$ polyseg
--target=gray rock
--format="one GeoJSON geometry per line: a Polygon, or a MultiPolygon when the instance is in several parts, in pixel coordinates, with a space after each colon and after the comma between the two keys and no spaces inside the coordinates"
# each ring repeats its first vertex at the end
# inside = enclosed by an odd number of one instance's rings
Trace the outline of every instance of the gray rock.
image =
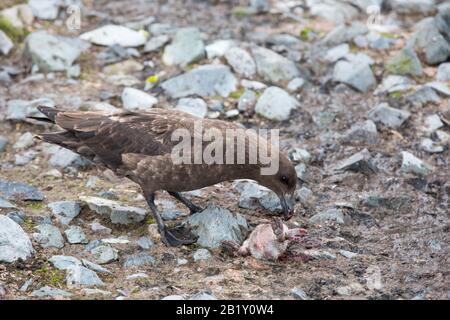
{"type": "Polygon", "coordinates": [[[336,45],[350,41],[354,38],[358,36],[366,34],[369,30],[365,24],[359,21],[353,21],[350,26],[346,26],[345,24],[341,24],[336,27],[327,34],[322,41],[328,45],[336,45]]]}
{"type": "Polygon", "coordinates": [[[46,248],[58,248],[60,249],[64,247],[64,239],[61,233],[57,227],[47,224],[42,224],[35,227],[38,232],[33,234],[33,238],[38,242],[41,247],[46,248]]]}
{"type": "Polygon", "coordinates": [[[333,81],[344,83],[352,87],[361,92],[366,92],[376,84],[376,80],[368,63],[358,62],[338,61],[335,66],[333,72],[333,81]]]}
{"type": "Polygon", "coordinates": [[[114,248],[109,245],[100,245],[95,247],[90,251],[90,252],[96,262],[100,264],[107,264],[112,262],[118,260],[118,251],[114,248]]]}
{"type": "Polygon", "coordinates": [[[16,208],[15,205],[8,201],[4,199],[0,198],[0,209],[9,209],[16,208]]]}
{"type": "Polygon", "coordinates": [[[111,234],[112,230],[109,228],[104,226],[97,222],[92,222],[94,223],[90,224],[90,227],[93,232],[104,234],[111,234]]]}
{"type": "Polygon", "coordinates": [[[146,236],[145,236],[138,238],[137,244],[140,248],[146,250],[150,249],[155,246],[154,242],[153,241],[150,237],[146,236]]]}
{"type": "Polygon", "coordinates": [[[15,155],[15,159],[14,164],[17,166],[23,166],[34,160],[37,156],[38,154],[37,152],[33,150],[30,150],[23,153],[15,155]]]}
{"type": "Polygon", "coordinates": [[[112,295],[112,293],[108,291],[98,289],[84,288],[85,289],[81,289],[81,294],[85,296],[96,296],[107,297],[111,297],[112,295]]]}
{"type": "Polygon", "coordinates": [[[354,282],[356,283],[352,283],[349,285],[345,286],[341,286],[337,288],[336,289],[336,293],[339,295],[344,296],[348,296],[357,295],[362,293],[365,291],[362,285],[358,283],[354,282]]]}
{"type": "Polygon", "coordinates": [[[7,200],[18,201],[18,200],[27,201],[42,201],[44,198],[43,194],[36,188],[27,184],[18,182],[13,182],[5,180],[0,179],[0,197],[1,197],[7,200]]]}
{"type": "Polygon", "coordinates": [[[312,158],[310,153],[305,149],[299,148],[294,148],[293,152],[290,155],[291,159],[296,162],[309,162],[311,159],[312,158]]]}
{"type": "Polygon", "coordinates": [[[424,130],[429,133],[431,133],[444,126],[444,124],[441,120],[439,116],[436,114],[428,116],[427,116],[424,121],[424,130]]]}
{"type": "Polygon", "coordinates": [[[213,295],[209,293],[204,292],[200,292],[193,295],[188,299],[191,300],[217,300],[217,298],[213,295]]]}
{"type": "Polygon", "coordinates": [[[328,50],[323,58],[329,62],[335,62],[343,58],[350,52],[350,48],[348,44],[344,42],[344,44],[339,45],[328,50]]]}
{"type": "Polygon", "coordinates": [[[190,216],[186,220],[186,224],[192,228],[192,232],[198,237],[197,243],[203,247],[212,248],[219,248],[222,240],[231,240],[240,244],[245,240],[248,230],[248,226],[245,218],[239,214],[234,214],[227,210],[219,207],[212,206],[208,206],[205,210],[190,216]]]}
{"type": "Polygon", "coordinates": [[[413,49],[409,47],[405,47],[405,48],[401,50],[398,54],[391,58],[387,61],[385,66],[388,71],[394,74],[400,75],[404,75],[421,76],[423,72],[421,64],[419,59],[413,49]]]}
{"type": "Polygon", "coordinates": [[[162,58],[163,63],[169,66],[175,65],[184,66],[197,61],[201,60],[205,55],[205,48],[199,30],[196,28],[188,27],[190,28],[183,28],[178,30],[175,36],[173,41],[170,45],[166,46],[162,58]]]}
{"type": "Polygon", "coordinates": [[[378,139],[378,134],[377,129],[375,123],[371,120],[367,120],[361,123],[357,123],[353,124],[349,130],[344,134],[343,140],[348,142],[353,141],[358,141],[365,142],[371,144],[376,144],[378,139]]]}
{"type": "Polygon", "coordinates": [[[420,146],[422,150],[423,150],[429,153],[440,153],[444,151],[444,148],[436,143],[432,140],[428,138],[424,138],[426,139],[422,139],[420,146]]]}
{"type": "Polygon", "coordinates": [[[35,297],[41,297],[39,298],[46,297],[70,297],[73,295],[72,294],[66,291],[60,289],[54,288],[47,286],[45,286],[33,291],[31,295],[35,297]]]}
{"type": "Polygon", "coordinates": [[[26,216],[22,211],[14,211],[7,213],[7,215],[5,215],[15,222],[20,225],[21,225],[25,222],[26,216]]]}
{"type": "Polygon", "coordinates": [[[311,2],[311,6],[309,7],[309,11],[311,15],[320,17],[333,22],[336,24],[341,24],[353,20],[358,16],[359,12],[357,8],[348,3],[334,0],[329,1],[317,1],[311,2]]]}
{"type": "Polygon", "coordinates": [[[59,0],[29,0],[28,3],[29,7],[30,7],[33,14],[36,18],[44,20],[55,20],[58,16],[59,10],[59,6],[62,2],[59,0]]]}
{"type": "Polygon", "coordinates": [[[381,103],[370,111],[368,114],[369,118],[375,122],[379,122],[388,127],[393,128],[397,128],[401,126],[410,116],[410,112],[403,110],[396,109],[391,107],[386,103],[381,103]]]}
{"type": "Polygon", "coordinates": [[[293,78],[288,84],[287,89],[291,92],[296,92],[300,91],[300,89],[304,86],[305,82],[306,81],[302,78],[293,78]]]}
{"type": "Polygon", "coordinates": [[[82,228],[77,226],[74,226],[64,231],[65,234],[67,239],[70,244],[86,244],[89,242],[82,228]]]}
{"type": "Polygon", "coordinates": [[[256,72],[256,66],[254,60],[246,50],[236,47],[235,47],[228,50],[225,54],[225,58],[227,62],[233,69],[237,73],[243,76],[248,77],[253,77],[256,72]]]}
{"type": "Polygon", "coordinates": [[[204,97],[218,95],[226,97],[232,92],[236,90],[236,79],[227,66],[221,65],[202,65],[188,72],[170,79],[162,83],[161,87],[165,90],[167,94],[173,98],[178,98],[193,95],[198,95],[204,97]]]}
{"type": "Polygon", "coordinates": [[[257,103],[255,108],[255,112],[264,117],[270,120],[279,121],[288,120],[290,116],[292,110],[297,108],[299,104],[297,100],[289,95],[286,91],[278,87],[268,87],[264,92],[259,99],[257,103]]]}
{"type": "Polygon", "coordinates": [[[87,167],[90,162],[84,158],[72,151],[64,148],[55,146],[55,148],[50,151],[51,156],[48,162],[53,166],[60,168],[66,168],[70,167],[79,168],[87,167]]]}
{"type": "Polygon", "coordinates": [[[112,272],[105,268],[95,263],[89,261],[85,259],[82,259],[82,264],[87,268],[99,273],[106,274],[112,274],[112,272]]]}
{"type": "Polygon", "coordinates": [[[109,217],[112,223],[117,224],[129,224],[136,223],[140,222],[144,220],[146,215],[146,210],[139,208],[130,206],[126,206],[119,203],[115,201],[96,197],[89,197],[83,196],[79,199],[86,203],[91,210],[101,215],[105,215],[109,217]]]}
{"type": "Polygon", "coordinates": [[[33,256],[35,252],[33,248],[32,244],[28,236],[24,231],[18,224],[8,217],[0,214],[0,262],[4,262],[11,263],[16,261],[20,259],[25,260],[33,256]]]}
{"type": "Polygon", "coordinates": [[[123,89],[122,98],[123,108],[130,111],[134,111],[145,110],[150,108],[154,106],[158,101],[158,99],[151,95],[143,91],[129,87],[123,89]]]}
{"type": "Polygon", "coordinates": [[[333,254],[329,252],[324,250],[320,250],[310,249],[311,250],[306,250],[303,252],[305,255],[315,259],[322,260],[336,260],[337,257],[333,254]]]}
{"type": "Polygon", "coordinates": [[[176,33],[177,30],[178,29],[168,24],[162,23],[154,23],[149,26],[149,30],[150,34],[155,35],[172,35],[176,33]]]}
{"type": "Polygon", "coordinates": [[[48,207],[56,218],[58,222],[62,224],[67,225],[76,217],[78,216],[81,210],[80,202],[75,201],[60,201],[56,202],[48,203],[48,207]]]}
{"type": "Polygon", "coordinates": [[[247,112],[251,111],[254,107],[257,101],[257,96],[255,92],[250,90],[245,90],[243,94],[239,97],[238,106],[238,110],[243,111],[247,111],[247,112]]]}
{"type": "Polygon", "coordinates": [[[420,14],[427,15],[431,13],[436,9],[436,5],[434,0],[391,0],[390,5],[393,10],[398,13],[408,15],[416,14],[420,14]]]}
{"type": "Polygon", "coordinates": [[[179,100],[175,109],[179,111],[185,112],[192,115],[196,116],[200,118],[204,118],[206,115],[208,111],[206,102],[203,99],[199,98],[183,98],[179,100]]]}
{"type": "Polygon", "coordinates": [[[13,146],[13,149],[25,149],[33,145],[34,143],[34,136],[32,133],[28,132],[25,133],[21,135],[13,146]]]}
{"type": "MultiPolygon", "coordinates": [[[[25,282],[20,288],[19,290],[22,292],[24,292],[28,291],[29,287],[33,284],[34,280],[31,278],[26,281],[25,282]]],[[[0,295],[1,297],[1,293],[0,295]]]]}
{"type": "Polygon", "coordinates": [[[308,220],[312,223],[317,224],[325,224],[329,222],[333,222],[339,224],[347,224],[351,222],[351,219],[340,210],[341,209],[332,208],[314,215],[308,220]]]}
{"type": "Polygon", "coordinates": [[[347,170],[356,171],[368,174],[377,172],[376,166],[372,163],[371,158],[371,154],[367,149],[363,149],[363,150],[340,162],[333,170],[339,171],[343,171],[347,170]]]}
{"type": "Polygon", "coordinates": [[[80,265],[76,265],[68,268],[67,271],[66,282],[68,287],[71,288],[83,286],[105,286],[104,282],[99,278],[97,274],[93,271],[80,265]]]}
{"type": "Polygon", "coordinates": [[[343,256],[349,259],[351,259],[357,256],[358,254],[356,253],[344,250],[339,250],[339,253],[343,256]]]}
{"type": "Polygon", "coordinates": [[[156,261],[154,257],[148,254],[144,253],[141,253],[133,255],[127,257],[124,263],[124,267],[127,268],[135,266],[151,265],[155,265],[156,261]]]}
{"type": "Polygon", "coordinates": [[[240,192],[239,207],[247,209],[255,209],[261,207],[267,210],[274,212],[280,210],[281,206],[279,200],[277,196],[274,192],[267,188],[259,185],[253,182],[244,181],[240,181],[235,184],[235,188],[240,192]]]}
{"type": "Polygon", "coordinates": [[[170,37],[166,35],[161,35],[153,37],[146,43],[146,44],[144,48],[144,52],[153,52],[158,51],[170,41],[170,37]]]}
{"type": "Polygon", "coordinates": [[[281,83],[284,81],[289,81],[293,79],[301,76],[301,74],[295,63],[282,56],[271,50],[261,47],[253,47],[252,52],[256,65],[257,73],[267,81],[275,83],[281,83]]]}
{"type": "Polygon", "coordinates": [[[429,103],[439,103],[441,99],[434,89],[430,87],[424,86],[423,87],[407,96],[406,99],[414,105],[420,107],[422,107],[429,103]]]}
{"type": "Polygon", "coordinates": [[[442,82],[450,81],[450,63],[441,63],[438,68],[436,77],[438,81],[444,81],[442,82]]]}
{"type": "Polygon", "coordinates": [[[450,44],[448,41],[448,30],[447,35],[439,30],[437,21],[443,21],[440,19],[438,20],[432,17],[428,17],[419,22],[415,27],[415,31],[408,41],[408,45],[412,46],[418,50],[425,52],[425,60],[427,64],[432,65],[446,61],[450,55],[450,44]]]}
{"type": "Polygon", "coordinates": [[[14,46],[14,44],[10,38],[1,30],[0,31],[0,53],[2,53],[4,55],[8,55],[13,48],[14,46]]]}
{"type": "Polygon", "coordinates": [[[236,43],[234,40],[218,40],[206,46],[205,49],[207,56],[208,59],[212,59],[216,58],[221,57],[230,49],[238,45],[236,43]]]}
{"type": "Polygon", "coordinates": [[[211,253],[206,249],[202,248],[196,250],[193,255],[194,261],[198,262],[199,261],[203,261],[211,259],[212,257],[211,253]]]}
{"type": "Polygon", "coordinates": [[[64,37],[52,35],[44,31],[38,31],[29,35],[25,40],[26,44],[25,51],[26,54],[36,66],[38,66],[39,70],[45,72],[64,71],[71,67],[72,65],[78,58],[82,52],[82,48],[75,43],[72,39],[64,37]]]}
{"type": "Polygon", "coordinates": [[[4,151],[6,147],[9,142],[9,141],[6,137],[2,136],[0,136],[0,153],[4,151]]]}
{"type": "Polygon", "coordinates": [[[53,255],[49,260],[50,263],[56,268],[60,270],[66,270],[73,267],[78,266],[82,264],[80,260],[74,257],[70,256],[58,255],[53,255]]]}
{"type": "Polygon", "coordinates": [[[146,38],[144,34],[140,32],[127,28],[123,26],[115,25],[106,25],[92,31],[84,33],[80,35],[80,39],[90,42],[97,45],[106,46],[111,47],[109,46],[118,45],[122,47],[138,47],[144,45],[146,42],[146,38]]]}
{"type": "Polygon", "coordinates": [[[240,114],[238,109],[232,109],[225,112],[226,119],[227,117],[228,119],[237,117],[240,114]]]}
{"type": "Polygon", "coordinates": [[[394,75],[390,75],[386,77],[385,77],[380,85],[379,85],[374,93],[375,94],[387,92],[389,93],[396,92],[401,92],[409,90],[413,88],[415,83],[414,81],[409,78],[404,76],[394,75]]]}
{"type": "Polygon", "coordinates": [[[402,157],[402,164],[401,168],[402,172],[407,173],[413,173],[418,175],[423,176],[427,175],[432,169],[432,167],[431,166],[420,159],[416,157],[412,154],[406,151],[401,151],[402,157]]]}
{"type": "Polygon", "coordinates": [[[269,12],[270,8],[270,4],[268,0],[251,0],[250,3],[250,8],[256,13],[262,13],[269,12]]]}
{"type": "Polygon", "coordinates": [[[7,120],[20,121],[26,120],[27,117],[34,116],[42,116],[42,114],[37,110],[37,106],[41,105],[54,108],[55,104],[52,100],[43,98],[44,99],[38,99],[30,101],[20,100],[11,100],[7,102],[6,118],[7,120]]]}
{"type": "Polygon", "coordinates": [[[171,295],[169,296],[164,297],[160,300],[186,300],[186,298],[184,296],[180,295],[171,295]]]}
{"type": "Polygon", "coordinates": [[[291,290],[292,295],[297,299],[302,300],[310,300],[310,299],[306,293],[305,292],[305,291],[299,288],[296,287],[291,290]]]}
{"type": "Polygon", "coordinates": [[[246,79],[242,79],[241,82],[242,87],[247,89],[252,90],[258,91],[263,90],[267,88],[267,85],[261,82],[248,80],[246,79]]]}
{"type": "Polygon", "coordinates": [[[450,96],[450,88],[445,84],[441,82],[430,82],[424,85],[427,87],[429,87],[431,88],[440,94],[446,96],[450,96]]]}

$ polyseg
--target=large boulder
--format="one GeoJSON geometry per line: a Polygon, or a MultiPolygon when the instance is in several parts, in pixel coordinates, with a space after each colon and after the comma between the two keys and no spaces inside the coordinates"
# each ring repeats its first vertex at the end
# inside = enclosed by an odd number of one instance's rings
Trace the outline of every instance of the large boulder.
{"type": "Polygon", "coordinates": [[[4,262],[11,263],[16,261],[20,259],[25,260],[33,256],[35,252],[33,248],[32,244],[28,236],[24,231],[18,224],[8,217],[0,214],[0,262],[4,262]]]}

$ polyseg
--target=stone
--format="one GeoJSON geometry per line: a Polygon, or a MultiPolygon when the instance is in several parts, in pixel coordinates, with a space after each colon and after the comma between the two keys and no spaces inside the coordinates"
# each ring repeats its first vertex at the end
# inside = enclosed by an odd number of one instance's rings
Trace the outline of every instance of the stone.
{"type": "Polygon", "coordinates": [[[439,103],[441,99],[434,89],[430,87],[424,86],[412,93],[407,96],[406,99],[414,105],[417,106],[422,107],[429,103],[439,103]]]}
{"type": "Polygon", "coordinates": [[[30,34],[25,41],[25,53],[38,68],[43,72],[65,71],[71,67],[74,62],[78,59],[80,55],[86,47],[77,42],[73,39],[65,37],[52,35],[44,31],[38,31],[30,34]]]}
{"type": "Polygon", "coordinates": [[[135,31],[129,28],[123,26],[115,25],[107,25],[91,31],[84,33],[80,35],[80,39],[85,40],[97,45],[104,46],[108,46],[119,45],[123,47],[137,47],[142,46],[146,43],[146,39],[145,35],[141,32],[135,31]]]}
{"type": "Polygon", "coordinates": [[[368,114],[369,118],[375,122],[379,122],[388,127],[393,128],[397,128],[401,126],[410,116],[410,112],[403,110],[396,109],[391,107],[386,103],[381,103],[371,110],[368,114]]]}
{"type": "Polygon", "coordinates": [[[390,93],[397,92],[403,92],[412,89],[414,86],[415,82],[408,77],[397,75],[390,75],[386,77],[385,77],[382,82],[377,88],[374,93],[375,94],[383,93],[386,92],[390,93]]]}
{"type": "Polygon", "coordinates": [[[26,4],[20,4],[0,11],[0,17],[6,20],[15,28],[17,32],[23,33],[26,27],[30,27],[33,22],[34,18],[33,12],[30,7],[26,4]]]}
{"type": "Polygon", "coordinates": [[[44,20],[54,20],[58,17],[60,1],[58,0],[29,0],[28,3],[29,7],[30,7],[33,14],[36,18],[44,20]]]}
{"type": "Polygon", "coordinates": [[[179,111],[185,112],[192,115],[196,116],[200,118],[204,118],[206,115],[208,111],[207,105],[205,101],[203,99],[199,98],[183,98],[179,100],[175,109],[179,111]]]}
{"type": "Polygon", "coordinates": [[[371,154],[367,149],[363,149],[363,150],[342,161],[337,165],[335,166],[334,170],[339,171],[343,171],[348,170],[360,172],[367,174],[374,173],[378,171],[376,167],[371,160],[371,154]]]}
{"type": "Polygon", "coordinates": [[[64,247],[64,239],[61,233],[57,227],[47,224],[42,224],[35,227],[38,232],[33,234],[33,238],[38,242],[41,247],[46,248],[56,248],[60,249],[64,247]]]}
{"type": "Polygon", "coordinates": [[[258,13],[264,13],[269,12],[270,8],[270,4],[268,0],[251,0],[250,3],[250,8],[253,12],[258,13]]]}
{"type": "Polygon", "coordinates": [[[428,138],[423,138],[420,144],[421,149],[429,153],[440,153],[444,151],[444,148],[436,143],[432,140],[428,138]]]}
{"type": "Polygon", "coordinates": [[[240,181],[235,184],[235,189],[240,193],[239,202],[239,207],[247,209],[255,209],[261,207],[265,209],[274,212],[282,209],[279,200],[277,196],[274,192],[267,188],[253,182],[247,181],[240,181]]]}
{"type": "Polygon", "coordinates": [[[271,50],[261,47],[253,47],[251,51],[253,55],[256,66],[257,73],[265,80],[273,83],[280,84],[284,81],[289,81],[293,79],[301,76],[301,74],[295,63],[282,56],[271,50]]]}
{"type": "Polygon", "coordinates": [[[296,287],[292,289],[291,292],[294,297],[299,300],[310,300],[310,299],[306,293],[305,292],[305,291],[299,288],[296,287]]]}
{"type": "Polygon", "coordinates": [[[33,145],[34,143],[34,136],[32,133],[28,132],[25,133],[21,135],[13,146],[13,149],[25,149],[33,145]]]}
{"type": "Polygon", "coordinates": [[[37,110],[37,106],[41,105],[49,107],[55,107],[55,103],[49,99],[44,98],[42,99],[38,99],[30,101],[20,100],[9,100],[7,104],[6,117],[7,120],[20,121],[24,121],[27,117],[34,116],[42,116],[42,114],[37,110]]]}
{"type": "Polygon", "coordinates": [[[144,66],[140,63],[136,61],[134,59],[130,59],[112,64],[111,64],[103,68],[103,73],[109,76],[114,75],[125,75],[130,74],[137,73],[143,70],[144,66]]]}
{"type": "Polygon", "coordinates": [[[267,88],[267,85],[261,82],[248,80],[246,79],[242,79],[241,82],[242,87],[246,88],[246,89],[258,91],[263,90],[267,88]]]}
{"type": "Polygon", "coordinates": [[[443,63],[439,65],[436,76],[436,79],[443,82],[450,81],[450,62],[448,63],[443,63]]]}
{"type": "Polygon", "coordinates": [[[76,265],[68,268],[67,270],[66,283],[69,288],[84,286],[105,286],[104,282],[99,278],[97,274],[93,271],[80,265],[76,265]]]}
{"type": "Polygon", "coordinates": [[[311,159],[312,158],[310,153],[305,149],[299,148],[295,148],[291,154],[290,155],[291,159],[296,162],[309,162],[311,159]]]}
{"type": "Polygon", "coordinates": [[[112,274],[112,272],[105,268],[95,263],[89,261],[85,259],[82,259],[82,264],[87,268],[96,272],[104,274],[112,274]]]}
{"type": "Polygon", "coordinates": [[[144,52],[153,52],[158,51],[163,47],[170,41],[170,37],[166,35],[160,35],[158,36],[152,37],[146,44],[144,48],[144,52]]]}
{"type": "Polygon", "coordinates": [[[92,222],[94,223],[90,224],[91,230],[94,232],[104,234],[111,234],[112,232],[112,230],[111,229],[104,226],[97,222],[92,222]]]}
{"type": "Polygon", "coordinates": [[[444,125],[440,118],[437,114],[436,114],[425,117],[424,126],[425,131],[431,133],[444,126],[444,125]]]}
{"type": "Polygon", "coordinates": [[[197,95],[204,97],[219,95],[223,97],[227,97],[232,92],[236,91],[237,80],[236,79],[227,66],[217,64],[219,65],[204,65],[197,67],[192,70],[170,79],[163,82],[161,86],[171,98],[179,98],[193,95],[197,95]]]}
{"type": "Polygon", "coordinates": [[[393,10],[398,13],[406,15],[419,14],[427,15],[431,13],[435,10],[435,0],[391,0],[390,5],[393,10]]]}
{"type": "Polygon", "coordinates": [[[75,201],[60,201],[56,202],[48,203],[48,207],[56,218],[58,222],[64,225],[68,225],[74,218],[78,216],[81,210],[80,202],[75,201]]]}
{"type": "Polygon", "coordinates": [[[189,300],[217,300],[217,299],[214,295],[204,292],[198,292],[190,297],[189,300]]]}
{"type": "Polygon", "coordinates": [[[251,90],[245,90],[241,96],[239,97],[238,104],[238,109],[239,111],[250,112],[254,107],[257,101],[257,96],[255,92],[251,90]]]}
{"type": "Polygon", "coordinates": [[[18,182],[13,182],[5,180],[0,179],[0,197],[1,197],[7,200],[18,201],[20,200],[25,201],[42,201],[44,198],[43,194],[36,188],[27,184],[18,182]]]}
{"type": "Polygon", "coordinates": [[[180,29],[176,33],[174,39],[171,44],[166,46],[162,58],[163,63],[168,66],[177,65],[182,66],[186,66],[191,63],[196,62],[204,58],[205,54],[205,49],[204,44],[199,31],[197,28],[189,27],[180,29]]]}
{"type": "Polygon", "coordinates": [[[25,222],[26,216],[22,211],[14,211],[7,213],[7,215],[5,215],[15,222],[20,225],[21,225],[25,222]]]}
{"type": "Polygon", "coordinates": [[[70,256],[58,255],[53,255],[48,261],[56,268],[60,270],[66,270],[73,267],[78,266],[82,264],[80,260],[74,257],[70,256]]]}
{"type": "Polygon", "coordinates": [[[15,205],[8,201],[4,199],[0,198],[0,209],[9,209],[16,208],[15,205]]]}
{"type": "Polygon", "coordinates": [[[358,254],[356,253],[344,250],[339,250],[339,253],[343,256],[349,259],[351,259],[357,256],[358,254]]]}
{"type": "Polygon", "coordinates": [[[339,224],[347,224],[351,222],[351,219],[346,215],[340,209],[332,208],[314,215],[308,220],[312,223],[315,224],[325,224],[329,222],[333,222],[339,224]]]}
{"type": "Polygon", "coordinates": [[[338,82],[344,83],[361,92],[366,92],[370,89],[376,84],[376,80],[368,63],[358,62],[338,61],[335,66],[333,72],[333,81],[338,82]]]}
{"type": "Polygon", "coordinates": [[[148,254],[144,253],[141,253],[133,255],[127,257],[124,263],[124,267],[127,268],[135,266],[153,265],[157,262],[156,261],[154,257],[148,254]]]}
{"type": "Polygon", "coordinates": [[[26,260],[34,255],[35,251],[30,240],[28,236],[24,231],[18,224],[8,217],[0,214],[0,262],[12,263],[20,259],[22,260],[26,260]]]}
{"type": "Polygon", "coordinates": [[[109,217],[112,223],[117,224],[129,224],[136,223],[140,222],[144,220],[146,215],[146,210],[140,208],[129,206],[123,205],[115,201],[96,197],[89,197],[83,196],[79,199],[87,204],[90,209],[91,210],[101,215],[105,215],[109,217]]]}
{"type": "Polygon", "coordinates": [[[148,250],[155,246],[154,242],[153,241],[150,237],[146,236],[145,236],[138,238],[137,244],[141,249],[148,250]]]}
{"type": "Polygon", "coordinates": [[[90,252],[94,259],[98,264],[107,264],[112,262],[118,260],[118,251],[114,248],[109,245],[100,245],[95,247],[90,251],[90,252]]]}
{"type": "Polygon", "coordinates": [[[321,17],[336,24],[341,24],[353,20],[357,17],[359,13],[358,9],[350,4],[345,2],[324,0],[310,2],[309,13],[313,16],[321,17]]]}
{"type": "Polygon", "coordinates": [[[71,244],[86,244],[89,242],[82,228],[77,226],[74,226],[64,231],[65,234],[68,242],[71,244]]]}
{"type": "Polygon", "coordinates": [[[123,90],[122,94],[122,98],[123,108],[130,111],[142,111],[153,107],[158,101],[158,99],[151,95],[143,91],[129,87],[128,87],[123,90]]]}
{"type": "Polygon", "coordinates": [[[174,35],[177,30],[177,28],[165,23],[153,23],[149,26],[149,30],[150,34],[155,35],[164,35],[162,34],[169,35],[174,35]]]}
{"type": "Polygon", "coordinates": [[[245,218],[239,214],[234,214],[227,210],[219,207],[209,206],[204,210],[188,217],[185,222],[191,228],[194,235],[198,236],[197,243],[201,246],[209,248],[219,248],[222,240],[230,240],[240,244],[244,241],[248,231],[248,226],[245,218]]]}
{"type": "Polygon", "coordinates": [[[196,250],[193,255],[194,261],[198,262],[201,261],[205,261],[211,259],[212,257],[211,253],[206,249],[201,248],[196,250]]]}
{"type": "Polygon", "coordinates": [[[405,47],[404,49],[400,51],[397,55],[387,60],[385,67],[388,71],[394,74],[401,75],[421,76],[423,72],[421,64],[419,59],[413,49],[409,47],[405,47]]]}
{"type": "Polygon", "coordinates": [[[37,156],[38,154],[37,152],[33,150],[30,150],[23,153],[15,155],[15,159],[14,164],[17,166],[23,166],[34,160],[37,156]]]}
{"type": "Polygon", "coordinates": [[[430,82],[425,84],[426,87],[430,87],[431,88],[440,94],[446,96],[450,96],[450,88],[445,84],[441,82],[430,82]]]}
{"type": "Polygon", "coordinates": [[[430,165],[426,163],[409,152],[405,151],[401,151],[402,159],[402,164],[401,168],[402,172],[407,173],[413,173],[417,175],[424,176],[428,174],[432,169],[430,165]]]}
{"type": "Polygon", "coordinates": [[[241,75],[246,77],[250,77],[250,78],[254,76],[256,72],[256,66],[254,61],[250,54],[246,50],[236,47],[235,47],[228,50],[225,54],[225,58],[227,62],[232,68],[235,72],[241,75]]]}
{"type": "Polygon", "coordinates": [[[378,134],[377,129],[375,123],[371,120],[366,120],[366,121],[358,123],[353,124],[349,130],[344,134],[343,140],[347,142],[365,142],[371,144],[376,144],[378,140],[378,134]]]}
{"type": "Polygon", "coordinates": [[[111,297],[112,295],[112,293],[108,291],[98,289],[84,288],[80,291],[83,296],[96,296],[107,297],[111,297]]]}
{"type": "Polygon", "coordinates": [[[294,78],[288,83],[287,88],[290,92],[296,92],[300,91],[303,87],[305,83],[305,80],[302,78],[294,78]]]}
{"type": "Polygon", "coordinates": [[[325,44],[330,45],[338,45],[350,41],[356,37],[366,34],[369,30],[366,24],[359,21],[353,21],[350,26],[344,25],[346,24],[341,24],[337,26],[328,33],[322,40],[325,44]]]}
{"type": "Polygon", "coordinates": [[[332,63],[337,61],[343,58],[350,52],[350,48],[348,44],[344,42],[344,44],[339,45],[328,50],[325,55],[324,59],[332,63]]]}
{"type": "Polygon", "coordinates": [[[220,57],[224,56],[227,51],[236,46],[237,46],[236,42],[233,40],[218,40],[206,46],[205,49],[207,56],[208,59],[220,58],[220,57]]]}
{"type": "Polygon", "coordinates": [[[68,149],[57,146],[51,146],[55,148],[49,150],[50,157],[49,162],[52,166],[64,169],[69,167],[78,168],[82,168],[87,167],[90,163],[90,161],[82,157],[78,154],[68,149]]]}
{"type": "Polygon", "coordinates": [[[48,286],[44,286],[32,292],[32,296],[41,298],[46,297],[70,297],[73,295],[72,294],[66,291],[60,289],[54,288],[48,286]]]}
{"type": "Polygon", "coordinates": [[[337,288],[336,291],[338,295],[344,296],[348,296],[360,294],[364,292],[365,291],[361,284],[357,283],[351,283],[350,285],[346,286],[342,286],[337,288]]]}
{"type": "Polygon", "coordinates": [[[306,250],[302,253],[305,255],[311,258],[321,260],[336,260],[337,257],[333,254],[329,252],[324,250],[320,250],[310,249],[311,250],[306,250]]]}
{"type": "Polygon", "coordinates": [[[9,142],[8,138],[4,137],[5,136],[0,136],[0,153],[4,151],[9,142]]]}
{"type": "Polygon", "coordinates": [[[4,55],[8,55],[14,47],[14,44],[10,38],[1,30],[0,31],[0,53],[2,53],[4,55]]]}
{"type": "Polygon", "coordinates": [[[299,102],[294,98],[290,96],[287,92],[282,89],[278,87],[268,87],[264,92],[258,100],[255,108],[255,112],[267,119],[277,121],[281,121],[288,120],[290,116],[291,111],[299,107],[299,102]]]}

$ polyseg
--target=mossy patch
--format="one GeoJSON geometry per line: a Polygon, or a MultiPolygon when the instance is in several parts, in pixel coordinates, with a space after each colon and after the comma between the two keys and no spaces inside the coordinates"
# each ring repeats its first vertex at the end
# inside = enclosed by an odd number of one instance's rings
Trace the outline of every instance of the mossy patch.
{"type": "Polygon", "coordinates": [[[244,18],[249,16],[252,14],[251,9],[250,11],[248,7],[238,6],[234,8],[233,9],[233,16],[235,16],[237,18],[244,18]]]}
{"type": "Polygon", "coordinates": [[[299,36],[302,41],[308,41],[312,40],[312,35],[317,33],[311,28],[307,27],[304,27],[300,32],[299,36]]]}
{"type": "Polygon", "coordinates": [[[240,89],[230,93],[229,96],[229,98],[236,99],[236,100],[240,98],[244,92],[246,90],[243,88],[241,89],[240,89]]]}
{"type": "Polygon", "coordinates": [[[29,202],[31,203],[27,203],[26,207],[29,209],[35,210],[39,210],[39,211],[44,209],[45,207],[45,205],[41,202],[29,202]]]}
{"type": "Polygon", "coordinates": [[[65,272],[61,270],[56,269],[53,267],[47,262],[44,262],[41,267],[34,272],[40,277],[40,281],[45,284],[48,285],[61,288],[64,287],[65,283],[65,272]]]}
{"type": "Polygon", "coordinates": [[[17,44],[23,41],[28,34],[28,32],[24,29],[14,27],[9,20],[8,20],[4,17],[0,15],[0,30],[1,30],[16,44],[17,44]]]}
{"type": "Polygon", "coordinates": [[[393,92],[392,92],[389,94],[391,98],[398,99],[400,99],[402,97],[402,93],[399,91],[395,91],[393,92]]]}

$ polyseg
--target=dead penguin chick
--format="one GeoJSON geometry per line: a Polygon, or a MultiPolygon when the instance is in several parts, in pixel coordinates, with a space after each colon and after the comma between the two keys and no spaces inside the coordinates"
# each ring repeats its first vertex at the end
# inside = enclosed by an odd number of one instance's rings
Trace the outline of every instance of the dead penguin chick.
{"type": "Polygon", "coordinates": [[[244,256],[250,255],[257,259],[274,261],[279,259],[286,251],[290,242],[293,241],[301,242],[303,238],[306,234],[306,230],[301,228],[296,228],[290,229],[278,218],[274,218],[272,223],[258,225],[240,247],[235,243],[231,241],[223,241],[222,246],[227,252],[244,256]]]}

